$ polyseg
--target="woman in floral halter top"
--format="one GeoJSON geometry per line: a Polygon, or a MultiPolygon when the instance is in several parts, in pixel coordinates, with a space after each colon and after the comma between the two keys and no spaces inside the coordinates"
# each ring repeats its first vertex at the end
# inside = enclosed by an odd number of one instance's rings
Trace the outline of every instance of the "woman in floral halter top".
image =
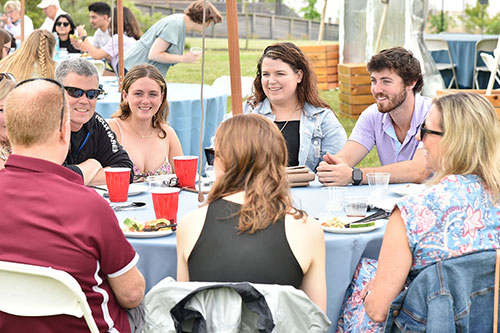
{"type": "Polygon", "coordinates": [[[113,116],[109,123],[112,129],[117,135],[117,139],[128,153],[134,165],[135,181],[144,181],[149,175],[160,175],[174,173],[173,157],[183,155],[181,144],[174,130],[166,122],[169,110],[166,98],[166,83],[160,72],[154,66],[147,64],[134,66],[126,75],[123,82],[123,88],[119,110],[113,116]]]}

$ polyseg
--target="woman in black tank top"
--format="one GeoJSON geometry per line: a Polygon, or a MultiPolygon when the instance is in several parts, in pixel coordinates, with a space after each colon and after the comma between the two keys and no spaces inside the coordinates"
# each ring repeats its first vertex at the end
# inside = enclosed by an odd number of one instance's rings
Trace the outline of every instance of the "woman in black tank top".
{"type": "Polygon", "coordinates": [[[222,123],[216,134],[214,167],[216,175],[216,181],[208,196],[207,205],[189,214],[180,220],[177,235],[178,269],[177,276],[179,281],[249,282],[288,285],[303,289],[309,297],[325,311],[326,306],[325,255],[323,232],[317,223],[308,222],[305,212],[292,207],[289,187],[285,169],[288,156],[286,145],[282,135],[274,124],[263,116],[254,114],[236,116],[222,123]]]}

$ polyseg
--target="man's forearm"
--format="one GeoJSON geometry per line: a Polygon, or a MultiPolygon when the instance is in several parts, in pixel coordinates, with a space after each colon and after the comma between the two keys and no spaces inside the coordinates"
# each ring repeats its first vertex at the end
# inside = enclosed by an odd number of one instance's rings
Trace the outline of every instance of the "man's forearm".
{"type": "Polygon", "coordinates": [[[364,168],[360,168],[363,172],[363,177],[362,184],[368,184],[366,174],[372,172],[388,172],[391,174],[390,179],[390,183],[422,183],[430,176],[430,171],[426,169],[424,165],[415,161],[411,160],[386,165],[378,167],[364,168]]]}

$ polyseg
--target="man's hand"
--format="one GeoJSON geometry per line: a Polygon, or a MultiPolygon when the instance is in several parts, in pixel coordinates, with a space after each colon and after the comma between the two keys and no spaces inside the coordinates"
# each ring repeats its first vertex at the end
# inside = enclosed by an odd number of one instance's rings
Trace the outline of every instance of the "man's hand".
{"type": "Polygon", "coordinates": [[[201,57],[201,53],[186,52],[182,57],[183,57],[183,62],[186,63],[193,63],[197,61],[201,57]]]}
{"type": "Polygon", "coordinates": [[[353,169],[340,158],[334,155],[327,153],[324,157],[325,161],[321,162],[317,168],[318,180],[326,186],[341,186],[349,184],[352,182],[352,171],[353,169]]]}

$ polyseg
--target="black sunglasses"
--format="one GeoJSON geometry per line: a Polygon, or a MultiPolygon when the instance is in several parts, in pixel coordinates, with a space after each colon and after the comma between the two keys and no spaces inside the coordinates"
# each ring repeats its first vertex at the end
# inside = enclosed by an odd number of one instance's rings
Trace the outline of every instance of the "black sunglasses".
{"type": "Polygon", "coordinates": [[[68,22],[56,22],[55,25],[58,26],[62,26],[67,27],[71,24],[68,22]]]}
{"type": "Polygon", "coordinates": [[[67,92],[69,96],[76,98],[80,98],[81,97],[85,94],[88,99],[93,100],[98,98],[104,91],[100,89],[92,89],[86,90],[74,87],[66,86],[64,86],[64,88],[67,92]]]}
{"type": "MultiPolygon", "coordinates": [[[[20,82],[14,87],[16,88],[24,84],[29,82],[42,80],[45,81],[51,82],[55,84],[61,88],[62,96],[62,102],[63,102],[61,110],[61,114],[60,127],[59,131],[63,130],[62,129],[63,120],[65,109],[65,105],[66,103],[65,98],[64,89],[63,85],[59,82],[53,79],[49,78],[32,78],[20,82]]],[[[4,74],[6,73],[1,73],[4,74]]]]}
{"type": "Polygon", "coordinates": [[[427,129],[426,127],[425,129],[425,120],[420,126],[420,140],[423,140],[425,134],[432,134],[442,136],[444,135],[444,132],[441,132],[427,129]]]}
{"type": "Polygon", "coordinates": [[[16,82],[16,80],[13,74],[6,72],[0,72],[0,82],[4,79],[11,80],[9,81],[16,82]]]}

